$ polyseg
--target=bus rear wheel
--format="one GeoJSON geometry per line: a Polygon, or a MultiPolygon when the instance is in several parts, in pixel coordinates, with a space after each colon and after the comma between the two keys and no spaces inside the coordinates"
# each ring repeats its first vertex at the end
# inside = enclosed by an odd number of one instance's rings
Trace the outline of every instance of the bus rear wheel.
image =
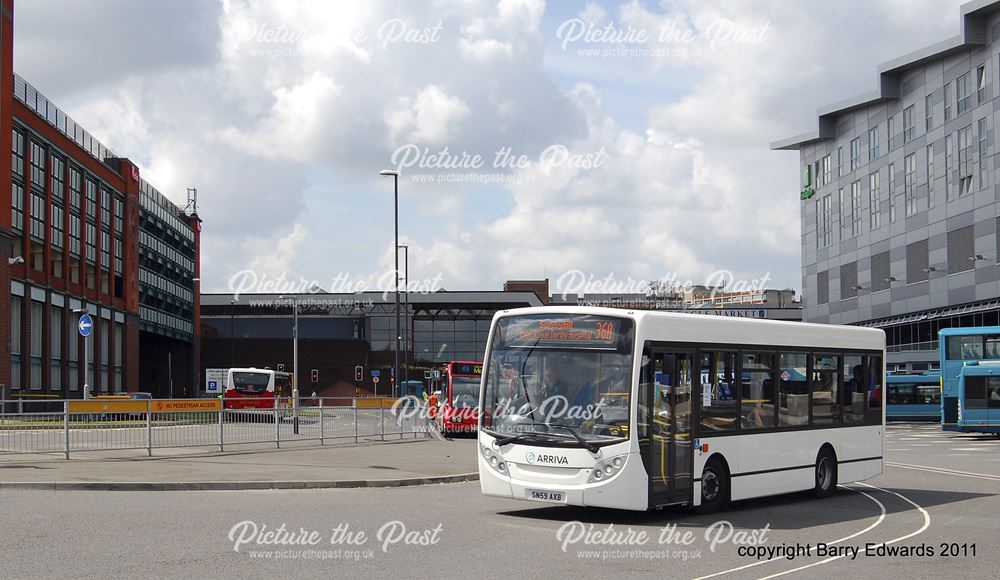
{"type": "Polygon", "coordinates": [[[815,481],[814,494],[820,498],[827,497],[831,495],[837,484],[837,464],[836,459],[832,451],[828,448],[824,447],[820,452],[817,457],[815,469],[815,481]]]}
{"type": "Polygon", "coordinates": [[[719,511],[727,502],[729,481],[728,474],[720,460],[716,458],[711,458],[704,468],[701,480],[701,504],[696,510],[700,513],[713,513],[719,511]]]}

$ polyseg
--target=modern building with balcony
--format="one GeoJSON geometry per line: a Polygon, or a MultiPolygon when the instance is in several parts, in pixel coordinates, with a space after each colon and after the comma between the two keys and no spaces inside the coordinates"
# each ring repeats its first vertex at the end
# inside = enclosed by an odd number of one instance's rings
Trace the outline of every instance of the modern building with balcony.
{"type": "Polygon", "coordinates": [[[975,1],[961,6],[958,35],[880,65],[877,90],[820,109],[815,130],[771,144],[773,149],[799,151],[801,177],[801,201],[803,320],[810,322],[849,324],[882,328],[887,334],[889,370],[919,371],[937,367],[937,332],[940,328],[1000,324],[1000,212],[996,148],[996,127],[1000,100],[1000,1],[975,1]]]}

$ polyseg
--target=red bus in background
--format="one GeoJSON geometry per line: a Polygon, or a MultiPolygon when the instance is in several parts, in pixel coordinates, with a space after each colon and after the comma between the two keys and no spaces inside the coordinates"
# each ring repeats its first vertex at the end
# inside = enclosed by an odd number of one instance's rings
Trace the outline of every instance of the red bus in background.
{"type": "Polygon", "coordinates": [[[472,433],[477,431],[479,396],[482,374],[483,363],[470,361],[454,361],[446,364],[442,372],[441,407],[439,415],[440,424],[443,432],[467,432],[472,433]]]}
{"type": "Polygon", "coordinates": [[[224,409],[273,409],[275,404],[275,397],[279,396],[289,401],[292,394],[292,374],[268,369],[246,368],[235,368],[227,370],[224,397],[224,409]]]}

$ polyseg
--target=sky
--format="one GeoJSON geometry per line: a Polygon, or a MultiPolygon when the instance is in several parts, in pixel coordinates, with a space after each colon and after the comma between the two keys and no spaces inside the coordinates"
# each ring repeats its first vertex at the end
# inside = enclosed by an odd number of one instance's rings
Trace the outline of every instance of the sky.
{"type": "Polygon", "coordinates": [[[391,288],[393,261],[393,178],[378,175],[385,168],[399,171],[399,239],[409,247],[409,290],[498,290],[506,280],[549,278],[552,293],[641,291],[646,281],[797,289],[801,287],[798,153],[768,150],[770,142],[815,129],[817,108],[875,89],[878,64],[959,33],[959,0],[801,2],[794,0],[682,0],[574,3],[533,0],[390,2],[151,0],[36,0],[15,3],[15,70],[109,148],[139,164],[143,177],[183,208],[189,186],[198,189],[198,212],[202,220],[202,292],[294,291],[315,285],[332,292],[391,288]]]}

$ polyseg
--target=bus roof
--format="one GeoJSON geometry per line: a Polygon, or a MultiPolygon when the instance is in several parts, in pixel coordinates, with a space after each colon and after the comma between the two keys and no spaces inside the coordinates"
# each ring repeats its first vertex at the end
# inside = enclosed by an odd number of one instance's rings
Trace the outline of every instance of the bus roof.
{"type": "Polygon", "coordinates": [[[680,342],[711,342],[741,344],[758,344],[762,346],[778,346],[828,348],[860,350],[869,349],[885,350],[885,333],[881,329],[842,325],[766,320],[700,314],[577,306],[547,306],[503,310],[496,313],[493,320],[508,316],[539,314],[584,314],[633,319],[641,333],[676,334],[680,342]]]}
{"type": "Polygon", "coordinates": [[[979,335],[982,334],[1000,334],[1000,326],[984,326],[980,327],[958,327],[939,329],[939,337],[954,336],[979,335]]]}

